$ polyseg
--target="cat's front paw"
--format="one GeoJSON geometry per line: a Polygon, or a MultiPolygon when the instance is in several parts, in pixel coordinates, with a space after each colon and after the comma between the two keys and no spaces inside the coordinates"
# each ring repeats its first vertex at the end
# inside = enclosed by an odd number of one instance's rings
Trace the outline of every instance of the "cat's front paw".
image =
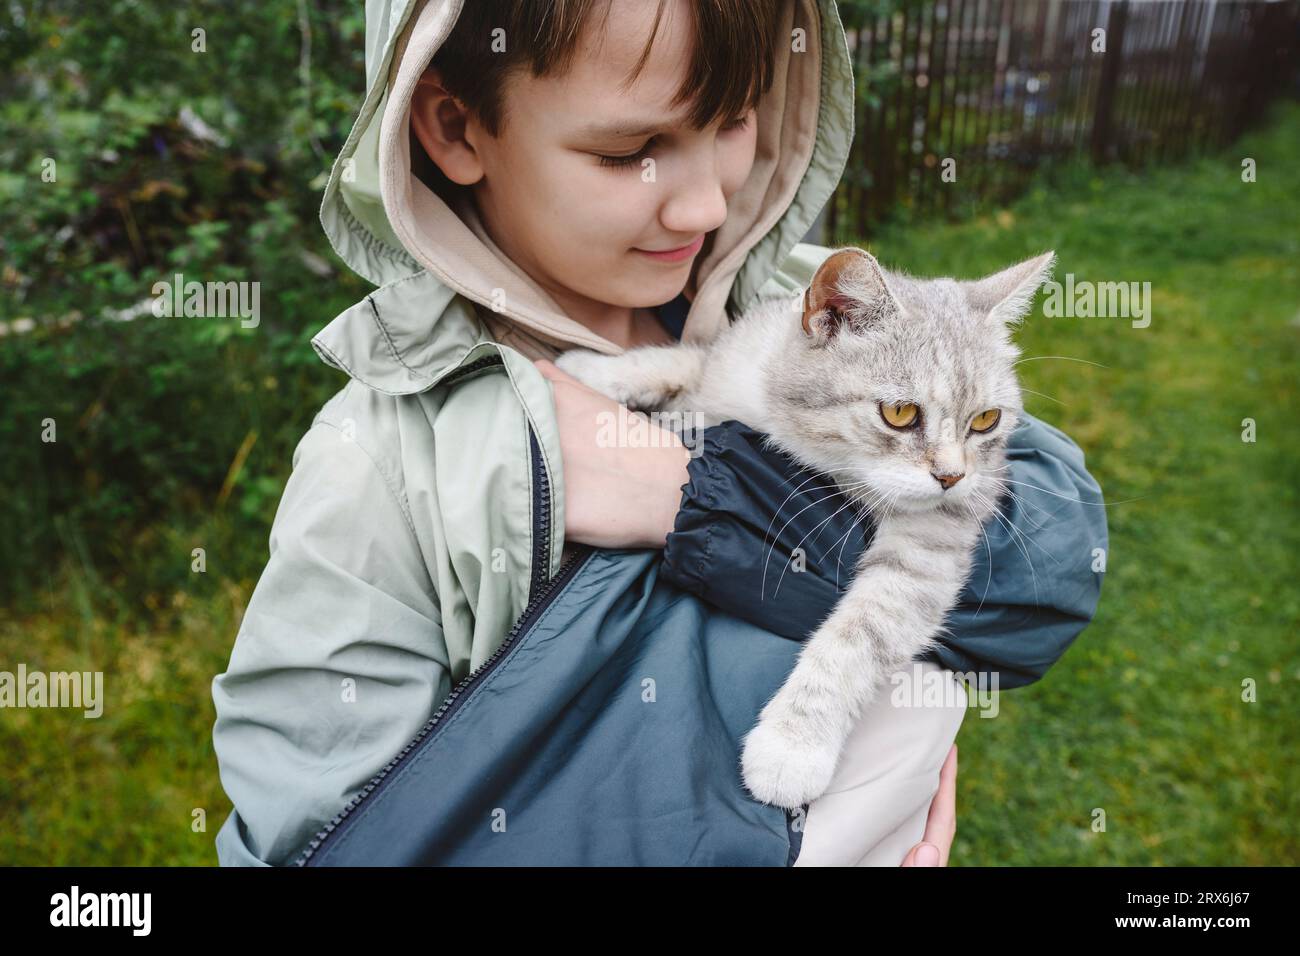
{"type": "Polygon", "coordinates": [[[743,739],[742,772],[746,787],[761,802],[789,809],[801,807],[822,795],[829,786],[838,760],[838,748],[823,742],[809,743],[807,737],[792,733],[776,720],[764,717],[743,739]]]}
{"type": "Polygon", "coordinates": [[[556,359],[554,364],[562,371],[576,379],[583,384],[617,401],[624,401],[614,365],[618,358],[586,349],[572,348],[561,353],[556,359]]]}

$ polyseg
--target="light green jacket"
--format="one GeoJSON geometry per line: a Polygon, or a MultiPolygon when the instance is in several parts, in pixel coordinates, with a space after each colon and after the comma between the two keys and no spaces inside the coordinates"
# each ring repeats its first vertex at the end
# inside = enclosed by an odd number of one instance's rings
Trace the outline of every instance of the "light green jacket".
{"type": "MultiPolygon", "coordinates": [[[[311,342],[323,361],[350,377],[301,438],[270,535],[270,557],[241,622],[227,670],[212,681],[217,719],[212,733],[223,787],[235,806],[215,840],[222,865],[284,865],[418,732],[454,684],[492,655],[523,610],[534,578],[549,579],[560,567],[564,543],[563,472],[551,389],[530,360],[576,345],[614,353],[621,349],[564,316],[546,294],[503,259],[468,206],[451,207],[411,175],[406,114],[415,80],[459,15],[461,0],[367,2],[366,94],[353,128],[332,169],[320,212],[323,225],[342,260],[379,288],[326,325],[311,342]],[[539,438],[552,492],[550,551],[534,567],[529,424],[539,438]],[[496,354],[504,364],[474,364],[496,354]]],[[[795,292],[805,285],[828,250],[800,243],[841,177],[852,138],[853,77],[843,30],[831,0],[791,0],[787,12],[791,41],[758,115],[759,146],[753,174],[730,205],[738,211],[719,229],[686,290],[693,302],[682,340],[707,340],[760,292],[795,292]]]]}

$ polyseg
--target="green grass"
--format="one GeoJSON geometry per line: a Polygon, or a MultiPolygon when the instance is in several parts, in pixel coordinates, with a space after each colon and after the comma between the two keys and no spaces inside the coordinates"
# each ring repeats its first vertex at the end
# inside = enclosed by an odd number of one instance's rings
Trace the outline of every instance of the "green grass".
{"type": "Polygon", "coordinates": [[[1063,659],[1038,683],[1003,696],[999,717],[985,720],[971,712],[961,731],[957,864],[1134,865],[1294,864],[1300,857],[1300,775],[1293,755],[1300,715],[1297,487],[1300,433],[1297,380],[1300,333],[1300,196],[1291,170],[1300,147],[1300,107],[1280,105],[1270,124],[1219,155],[1142,174],[1075,167],[1048,175],[1019,202],[964,225],[888,226],[869,246],[882,262],[921,275],[976,277],[1049,248],[1058,252],[1057,279],[1151,282],[1151,326],[1134,329],[1128,319],[1031,316],[1017,336],[1026,356],[1068,356],[1107,367],[1053,358],[1020,365],[1024,386],[1060,400],[1026,396],[1029,411],[1065,430],[1081,445],[1109,503],[1110,550],[1099,613],[1063,659]],[[1242,158],[1257,160],[1258,182],[1241,182],[1242,158]],[[1241,440],[1246,417],[1256,420],[1257,441],[1241,440]],[[1256,685],[1257,702],[1242,702],[1243,680],[1256,685]],[[1091,827],[1096,808],[1105,811],[1104,833],[1091,827]]]}
{"type": "MultiPolygon", "coordinates": [[[[225,668],[240,614],[251,591],[251,582],[224,581],[219,574],[194,575],[197,583],[168,597],[169,607],[150,610],[152,625],[132,627],[91,607],[75,570],[67,569],[65,605],[42,616],[0,624],[0,659],[11,672],[21,660],[29,671],[102,670],[105,702],[102,716],[93,720],[72,709],[6,709],[0,722],[0,752],[4,753],[4,772],[0,776],[0,863],[22,865],[216,865],[213,838],[231,808],[218,779],[210,735],[214,716],[210,693],[210,679],[225,668]],[[202,810],[207,822],[196,823],[195,810],[202,810]]],[[[182,541],[168,541],[180,556],[182,541]]]]}
{"type": "MultiPolygon", "coordinates": [[[[1050,247],[1058,253],[1057,275],[1102,281],[1151,281],[1155,307],[1150,328],[1134,330],[1126,320],[1031,317],[1018,337],[1028,355],[1072,356],[1107,367],[1055,359],[1021,365],[1025,387],[1057,397],[1063,405],[1029,396],[1028,408],[1078,440],[1109,501],[1110,553],[1098,618],[1040,683],[1008,693],[995,720],[970,714],[962,730],[958,836],[952,863],[1108,865],[1281,864],[1300,860],[1300,774],[1293,758],[1299,688],[1296,495],[1300,418],[1296,381],[1300,304],[1300,202],[1291,170],[1300,148],[1300,108],[1291,105],[1266,128],[1219,156],[1139,175],[1074,168],[1050,174],[1018,203],[963,225],[893,226],[870,244],[884,263],[924,275],[975,277],[1050,247]],[[1257,159],[1259,182],[1241,183],[1240,159],[1257,159]],[[1258,441],[1241,442],[1241,420],[1256,419],[1258,441]],[[1258,703],[1241,702],[1241,683],[1256,682],[1258,703]],[[1106,813],[1105,833],[1091,830],[1095,808],[1106,813]]],[[[208,545],[208,571],[179,588],[159,582],[140,608],[104,600],[105,583],[87,559],[50,569],[34,615],[0,617],[0,661],[46,670],[103,669],[110,705],[97,721],[66,710],[7,710],[0,719],[0,862],[23,864],[215,864],[212,840],[230,808],[219,782],[211,742],[211,678],[225,668],[239,617],[256,580],[228,570],[266,552],[266,536],[235,535],[218,514],[192,526],[152,528],[135,546],[142,554],[172,553],[188,565],[190,547],[208,545]],[[206,831],[194,831],[194,810],[206,813],[206,831]]]]}

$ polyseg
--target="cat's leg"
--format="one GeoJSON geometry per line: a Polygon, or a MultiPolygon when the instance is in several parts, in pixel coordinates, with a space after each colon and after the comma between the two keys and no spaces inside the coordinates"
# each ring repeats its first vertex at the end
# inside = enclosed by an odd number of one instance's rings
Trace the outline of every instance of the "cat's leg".
{"type": "Polygon", "coordinates": [[[702,376],[706,352],[704,347],[692,344],[636,347],[619,355],[607,355],[584,349],[569,349],[556,358],[557,367],[585,384],[634,410],[676,410],[690,393],[695,390],[702,376]]]}
{"type": "Polygon", "coordinates": [[[889,677],[933,645],[947,611],[956,603],[970,566],[970,552],[980,530],[977,518],[938,511],[925,514],[892,515],[882,520],[872,543],[859,560],[854,580],[826,621],[807,641],[790,676],[761,713],[758,725],[745,737],[741,771],[746,785],[760,801],[792,809],[821,796],[830,784],[844,744],[863,707],[871,704],[889,677]]]}
{"type": "Polygon", "coordinates": [[[803,823],[802,844],[794,866],[899,866],[909,850],[922,839],[939,783],[939,774],[975,695],[968,693],[959,676],[931,661],[916,661],[888,677],[888,692],[879,694],[854,723],[827,791],[809,804],[803,823]]]}

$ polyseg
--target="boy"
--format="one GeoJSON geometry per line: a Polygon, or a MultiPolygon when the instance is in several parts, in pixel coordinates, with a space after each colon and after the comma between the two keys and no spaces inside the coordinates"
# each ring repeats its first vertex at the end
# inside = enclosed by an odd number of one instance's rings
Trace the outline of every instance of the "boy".
{"type": "MultiPolygon", "coordinates": [[[[544,361],[575,345],[607,352],[673,338],[706,340],[760,291],[796,294],[829,250],[798,244],[840,177],[852,136],[852,74],[834,3],[797,0],[695,2],[432,0],[392,11],[368,8],[367,98],[326,190],[321,219],[342,258],[381,288],[335,320],[312,341],[322,359],[351,377],[302,439],[271,535],[271,557],[241,625],[228,671],[214,680],[214,744],[234,810],[216,840],[222,863],[898,864],[919,838],[966,701],[956,683],[951,706],[866,712],[827,795],[789,815],[748,798],[738,777],[738,744],[833,598],[835,554],[803,541],[810,570],[773,605],[748,600],[770,550],[763,529],[785,513],[751,514],[756,500],[785,499],[791,472],[736,421],[707,430],[700,457],[671,441],[607,447],[597,438],[601,413],[624,411],[564,380],[544,361]]],[[[1100,509],[1065,507],[1038,543],[1059,561],[1037,580],[1042,612],[1024,614],[1034,595],[1027,571],[1017,578],[1010,542],[996,553],[979,623],[958,619],[937,665],[999,672],[1004,687],[1036,679],[1090,618],[1098,589],[1086,559],[1106,535],[1100,509]]],[[[1049,426],[1034,422],[1013,465],[1052,498],[1096,493],[1076,448],[1049,426]]],[[[829,519],[842,502],[821,501],[813,512],[829,519]]]]}

